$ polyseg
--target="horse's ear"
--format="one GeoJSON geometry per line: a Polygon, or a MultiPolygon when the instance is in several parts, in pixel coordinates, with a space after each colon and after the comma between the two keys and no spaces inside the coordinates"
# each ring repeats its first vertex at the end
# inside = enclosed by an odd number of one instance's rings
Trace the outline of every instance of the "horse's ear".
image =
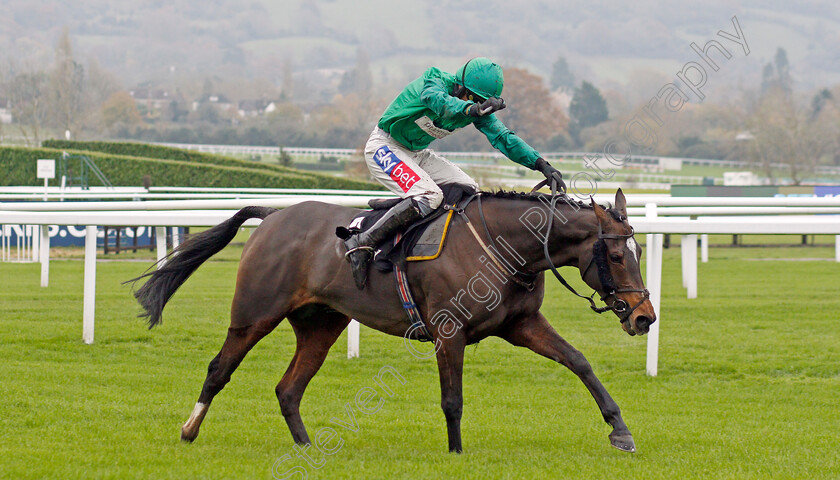
{"type": "Polygon", "coordinates": [[[601,225],[604,226],[609,224],[609,216],[603,207],[602,207],[594,201],[594,198],[590,197],[592,206],[594,210],[596,217],[601,225]]]}
{"type": "Polygon", "coordinates": [[[626,203],[626,199],[620,187],[616,192],[615,201],[615,207],[619,212],[621,214],[625,217],[627,217],[626,203]]]}

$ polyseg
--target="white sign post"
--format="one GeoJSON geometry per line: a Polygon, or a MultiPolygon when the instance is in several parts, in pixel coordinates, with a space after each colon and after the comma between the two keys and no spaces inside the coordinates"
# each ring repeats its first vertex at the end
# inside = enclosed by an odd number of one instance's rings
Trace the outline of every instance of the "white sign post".
{"type": "Polygon", "coordinates": [[[37,178],[44,178],[44,201],[47,201],[48,187],[48,183],[49,179],[55,178],[55,159],[37,159],[37,178]]]}

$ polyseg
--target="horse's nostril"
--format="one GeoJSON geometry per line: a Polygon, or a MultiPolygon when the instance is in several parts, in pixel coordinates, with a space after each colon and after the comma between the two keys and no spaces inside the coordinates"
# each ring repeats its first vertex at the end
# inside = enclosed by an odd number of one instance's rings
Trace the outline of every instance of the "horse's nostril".
{"type": "Polygon", "coordinates": [[[653,322],[654,321],[650,318],[644,315],[641,315],[636,318],[636,324],[639,329],[646,331],[653,322]]]}

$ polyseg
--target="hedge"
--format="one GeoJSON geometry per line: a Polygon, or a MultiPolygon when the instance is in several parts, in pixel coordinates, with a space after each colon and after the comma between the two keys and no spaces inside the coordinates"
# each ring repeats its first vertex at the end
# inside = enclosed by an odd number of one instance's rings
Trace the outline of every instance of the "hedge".
{"type": "Polygon", "coordinates": [[[76,150],[92,152],[97,152],[128,156],[169,160],[174,160],[249,168],[265,169],[288,173],[300,173],[291,168],[277,165],[265,164],[258,164],[254,162],[220,155],[210,154],[165,146],[142,143],[128,142],[80,141],[71,141],[56,139],[50,139],[42,142],[42,147],[66,150],[76,150]]]}
{"type": "MultiPolygon", "coordinates": [[[[113,185],[125,186],[142,185],[142,177],[148,174],[152,176],[152,185],[169,186],[255,188],[315,188],[338,189],[381,189],[378,185],[331,176],[310,174],[296,171],[283,172],[237,166],[216,165],[177,160],[167,160],[85,151],[68,151],[68,153],[89,156],[113,185]]],[[[36,178],[36,159],[43,158],[61,159],[63,150],[48,148],[0,147],[0,185],[6,186],[19,185],[42,185],[41,180],[36,178]]],[[[97,178],[91,174],[89,180],[93,186],[100,185],[97,178]]],[[[78,169],[77,160],[70,160],[73,168],[78,169]]],[[[250,167],[250,162],[242,162],[250,167]]],[[[57,176],[59,168],[56,164],[57,176]]]]}

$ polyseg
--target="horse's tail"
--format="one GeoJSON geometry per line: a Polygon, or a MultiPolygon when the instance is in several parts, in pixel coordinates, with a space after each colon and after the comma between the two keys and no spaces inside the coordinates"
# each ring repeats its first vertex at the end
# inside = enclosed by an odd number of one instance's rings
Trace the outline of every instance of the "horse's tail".
{"type": "Polygon", "coordinates": [[[278,210],[268,207],[249,206],[241,209],[231,218],[210,229],[190,237],[142,275],[124,283],[134,283],[146,277],[151,277],[144,285],[133,293],[145,311],[139,317],[148,317],[149,329],[161,322],[162,311],[166,303],[177,290],[201,264],[224,248],[235,236],[240,226],[249,219],[254,218],[263,219],[278,210]],[[155,266],[161,267],[150,272],[155,266]]]}

